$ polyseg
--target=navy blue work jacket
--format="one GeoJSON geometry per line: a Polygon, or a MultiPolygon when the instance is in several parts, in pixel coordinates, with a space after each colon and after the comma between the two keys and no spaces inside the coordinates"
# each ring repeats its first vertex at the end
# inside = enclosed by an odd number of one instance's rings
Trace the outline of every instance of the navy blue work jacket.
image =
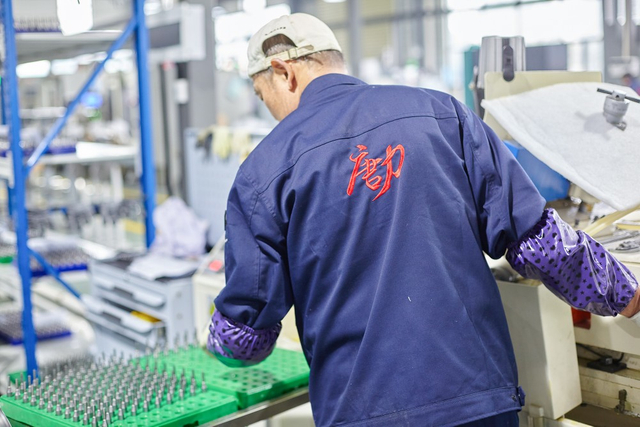
{"type": "Polygon", "coordinates": [[[214,303],[226,317],[259,330],[275,326],[295,303],[297,325],[305,354],[310,366],[310,397],[317,426],[435,426],[454,425],[521,408],[523,397],[518,387],[515,360],[498,289],[482,253],[502,257],[508,244],[518,239],[541,219],[544,201],[508,149],[482,121],[451,96],[435,91],[408,87],[370,85],[347,75],[330,74],[313,80],[303,92],[299,106],[267,136],[241,166],[228,199],[226,259],[227,285],[214,303]]]}

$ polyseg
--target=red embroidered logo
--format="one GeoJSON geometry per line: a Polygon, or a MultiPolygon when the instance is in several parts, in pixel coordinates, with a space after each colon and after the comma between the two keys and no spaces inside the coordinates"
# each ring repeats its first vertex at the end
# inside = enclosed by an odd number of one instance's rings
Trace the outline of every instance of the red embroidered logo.
{"type": "Polygon", "coordinates": [[[373,191],[381,190],[373,200],[376,200],[390,189],[392,177],[399,178],[401,173],[405,155],[404,147],[399,144],[393,149],[390,144],[386,150],[386,156],[384,159],[380,158],[366,158],[369,154],[367,146],[361,145],[357,145],[359,152],[358,156],[351,155],[350,160],[355,163],[351,176],[347,190],[347,194],[351,196],[353,192],[357,177],[362,175],[362,180],[364,180],[367,187],[373,191]],[[375,175],[379,165],[384,168],[386,167],[383,184],[383,176],[375,175]],[[399,160],[396,171],[393,168],[393,157],[399,152],[399,160]]]}

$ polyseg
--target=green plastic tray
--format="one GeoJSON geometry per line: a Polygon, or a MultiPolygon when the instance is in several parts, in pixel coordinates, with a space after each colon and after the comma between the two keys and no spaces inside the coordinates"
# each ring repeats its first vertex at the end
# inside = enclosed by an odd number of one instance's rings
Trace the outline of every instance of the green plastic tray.
{"type": "MultiPolygon", "coordinates": [[[[252,367],[240,368],[230,368],[222,364],[206,350],[199,348],[191,348],[175,352],[171,351],[168,355],[149,360],[153,363],[165,363],[169,366],[175,366],[179,370],[184,369],[189,377],[192,370],[205,372],[205,379],[207,388],[233,396],[238,400],[240,409],[271,399],[279,397],[288,392],[308,385],[309,379],[309,368],[303,354],[299,352],[277,349],[264,361],[252,367]]],[[[143,358],[143,364],[148,358],[143,358]]]]}
{"type": "MultiPolygon", "coordinates": [[[[109,427],[179,427],[199,425],[233,413],[237,410],[237,403],[232,397],[213,391],[186,397],[184,401],[173,402],[170,406],[166,404],[160,408],[154,408],[144,413],[139,412],[134,418],[128,410],[124,420],[112,422],[109,427]]],[[[3,396],[0,400],[0,405],[8,418],[18,421],[22,425],[37,427],[74,427],[82,424],[82,420],[75,422],[69,419],[39,409],[9,397],[3,396]]]]}
{"type": "MultiPolygon", "coordinates": [[[[149,365],[168,370],[175,370],[179,376],[184,371],[187,378],[191,377],[193,371],[204,374],[207,389],[205,393],[198,392],[195,396],[186,395],[184,401],[174,401],[170,406],[164,398],[160,408],[153,407],[147,412],[138,411],[135,417],[127,410],[124,420],[112,422],[111,427],[175,427],[196,426],[233,413],[240,409],[271,399],[279,397],[288,392],[307,385],[309,380],[309,368],[302,353],[277,349],[264,362],[249,368],[228,368],[204,349],[191,346],[187,349],[182,349],[136,359],[131,362],[144,366],[149,365]]],[[[82,418],[77,422],[34,407],[11,396],[2,396],[0,400],[0,406],[8,417],[16,422],[18,426],[74,427],[82,424],[82,418]]],[[[25,372],[10,374],[10,378],[13,383],[18,379],[24,381],[25,372]]],[[[197,386],[200,391],[201,375],[197,375],[197,386]]]]}
{"type": "Polygon", "coordinates": [[[26,376],[26,372],[22,371],[24,372],[18,372],[10,373],[8,377],[11,382],[14,383],[18,380],[22,381],[25,380],[26,376]]]}

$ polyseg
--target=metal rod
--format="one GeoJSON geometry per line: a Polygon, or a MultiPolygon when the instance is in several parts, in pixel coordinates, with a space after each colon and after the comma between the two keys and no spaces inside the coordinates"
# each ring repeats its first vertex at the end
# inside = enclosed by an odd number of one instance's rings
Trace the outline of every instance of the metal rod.
{"type": "Polygon", "coordinates": [[[51,265],[47,262],[43,256],[30,248],[29,249],[30,255],[34,257],[38,262],[44,268],[45,272],[51,276],[68,290],[72,294],[79,299],[81,298],[79,293],[69,284],[61,278],[58,271],[51,265]]]}
{"type": "MultiPolygon", "coordinates": [[[[9,218],[13,216],[13,202],[14,198],[13,191],[14,191],[11,185],[9,180],[6,180],[7,200],[9,218]]],[[[7,125],[7,120],[5,107],[3,102],[1,105],[1,119],[2,125],[7,125]]],[[[0,79],[0,93],[3,100],[6,96],[5,91],[6,86],[4,83],[4,79],[0,79]]]]}
{"type": "MultiPolygon", "coordinates": [[[[640,98],[636,98],[625,94],[625,98],[624,99],[638,103],[640,103],[640,98]]],[[[597,92],[603,93],[605,94],[612,95],[613,93],[614,92],[605,89],[599,88],[597,88],[597,92]]]]}
{"type": "MultiPolygon", "coordinates": [[[[633,18],[633,0],[624,0],[624,23],[622,26],[622,40],[621,53],[623,57],[631,57],[633,50],[634,25],[633,18]]],[[[622,2],[618,2],[619,7],[622,2]]],[[[618,11],[619,16],[621,11],[618,11]]]]}
{"type": "MultiPolygon", "coordinates": [[[[13,193],[13,189],[10,184],[9,180],[6,180],[7,200],[7,205],[9,217],[13,217],[13,200],[14,198],[13,193]]],[[[7,124],[7,119],[5,111],[4,103],[0,103],[0,107],[1,117],[0,117],[2,126],[7,124]]],[[[5,88],[4,79],[0,79],[0,93],[3,99],[6,97],[5,92],[5,88]]]]}
{"type": "Polygon", "coordinates": [[[349,63],[351,70],[351,74],[356,77],[360,77],[360,68],[362,45],[362,15],[361,11],[360,0],[348,0],[347,6],[348,10],[349,47],[349,63]]]}
{"type": "Polygon", "coordinates": [[[71,102],[68,106],[63,116],[59,118],[33,153],[28,160],[25,169],[25,177],[29,174],[32,169],[49,147],[52,142],[66,124],[68,120],[80,103],[83,96],[91,87],[109,59],[110,59],[114,52],[122,48],[129,37],[137,27],[137,18],[135,15],[129,22],[122,33],[112,45],[108,51],[105,59],[96,65],[92,73],[76,97],[71,102]]]}
{"type": "MultiPolygon", "coordinates": [[[[2,125],[6,125],[7,123],[7,118],[6,116],[4,102],[1,107],[1,121],[2,125]]],[[[5,88],[4,79],[0,79],[0,90],[4,99],[5,95],[5,91],[4,93],[5,88]]]]}
{"type": "Polygon", "coordinates": [[[138,22],[135,33],[136,58],[138,71],[139,107],[140,111],[140,131],[141,153],[142,173],[141,180],[143,196],[143,203],[145,207],[145,234],[147,247],[151,246],[155,237],[155,228],[153,222],[153,212],[155,207],[156,189],[155,173],[153,151],[153,142],[151,120],[151,109],[147,52],[149,43],[144,11],[144,0],[134,0],[133,5],[134,9],[133,14],[138,22]]]}
{"type": "Polygon", "coordinates": [[[14,190],[11,186],[8,179],[7,181],[6,179],[7,200],[8,210],[9,217],[12,217],[14,208],[13,203],[15,197],[14,196],[14,190]]]}
{"type": "Polygon", "coordinates": [[[12,5],[12,0],[0,0],[4,33],[5,52],[4,71],[4,80],[5,90],[3,96],[4,109],[7,116],[9,127],[9,138],[13,162],[14,180],[14,195],[15,201],[13,215],[17,244],[18,269],[21,277],[23,304],[22,323],[27,372],[37,371],[38,367],[35,355],[36,351],[36,337],[32,315],[30,258],[27,245],[28,233],[28,228],[26,204],[26,181],[24,172],[20,133],[21,125],[19,113],[18,81],[16,72],[17,60],[17,55],[12,5]]]}
{"type": "Polygon", "coordinates": [[[309,402],[309,392],[307,387],[291,392],[281,397],[254,405],[239,411],[231,415],[223,417],[203,425],[203,427],[242,427],[260,421],[267,419],[286,411],[309,402]]]}

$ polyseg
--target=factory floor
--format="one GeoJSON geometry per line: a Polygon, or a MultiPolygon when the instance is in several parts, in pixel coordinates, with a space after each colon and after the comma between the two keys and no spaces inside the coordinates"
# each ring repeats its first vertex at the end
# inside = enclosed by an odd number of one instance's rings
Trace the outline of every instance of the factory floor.
{"type": "Polygon", "coordinates": [[[585,404],[583,404],[565,415],[565,418],[583,423],[595,427],[640,427],[640,418],[635,417],[618,413],[612,410],[597,407],[585,404]]]}

